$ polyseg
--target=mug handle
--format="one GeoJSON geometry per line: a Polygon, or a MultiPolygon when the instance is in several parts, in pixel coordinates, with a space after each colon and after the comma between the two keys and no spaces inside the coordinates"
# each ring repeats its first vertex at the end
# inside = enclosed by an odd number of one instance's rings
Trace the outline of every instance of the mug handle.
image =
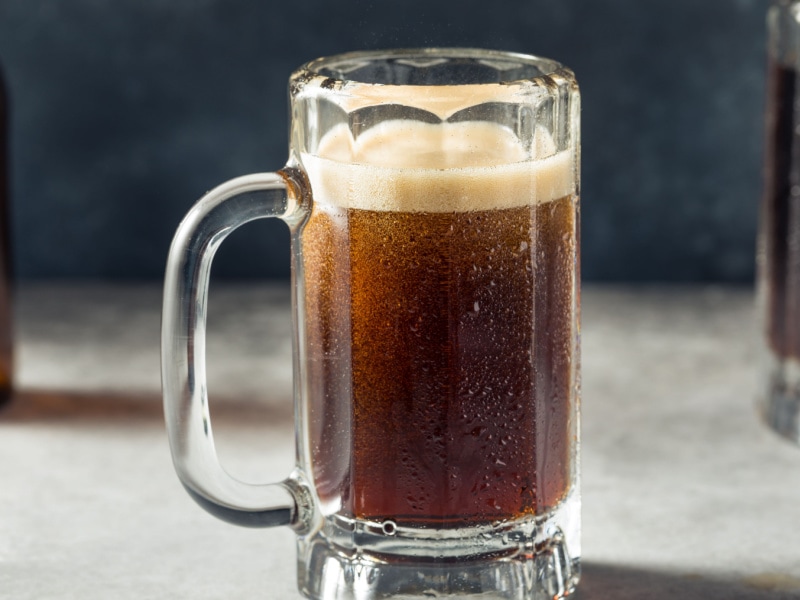
{"type": "Polygon", "coordinates": [[[276,173],[262,173],[243,176],[224,183],[210,191],[195,204],[178,227],[170,248],[166,270],[162,318],[161,363],[165,418],[174,466],[183,485],[194,500],[210,513],[227,522],[250,527],[266,527],[290,525],[299,532],[308,530],[313,512],[312,494],[297,469],[283,482],[271,484],[251,484],[234,479],[219,463],[213,439],[208,403],[205,361],[206,339],[206,314],[210,268],[214,254],[224,239],[236,228],[255,219],[278,217],[292,226],[302,221],[309,208],[307,180],[301,171],[288,167],[276,173]]]}

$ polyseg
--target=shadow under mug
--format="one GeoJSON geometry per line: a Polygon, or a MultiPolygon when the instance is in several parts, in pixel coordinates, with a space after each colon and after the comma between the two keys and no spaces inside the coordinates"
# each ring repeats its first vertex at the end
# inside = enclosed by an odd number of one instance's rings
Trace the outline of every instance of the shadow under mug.
{"type": "Polygon", "coordinates": [[[572,72],[555,61],[505,52],[465,49],[423,49],[351,53],[309,62],[290,77],[291,138],[288,165],[277,173],[248,175],[222,184],[200,200],[181,223],[170,250],[164,290],[162,368],[166,419],[175,468],[187,491],[209,512],[232,523],[251,526],[291,525],[298,535],[298,585],[309,598],[344,599],[457,597],[556,598],[569,594],[578,582],[580,553],[579,428],[579,92],[572,72]],[[270,217],[284,219],[292,233],[296,470],[281,484],[255,485],[233,479],[218,463],[212,438],[205,378],[205,324],[209,270],[215,250],[233,229],[251,220],[270,217]]]}

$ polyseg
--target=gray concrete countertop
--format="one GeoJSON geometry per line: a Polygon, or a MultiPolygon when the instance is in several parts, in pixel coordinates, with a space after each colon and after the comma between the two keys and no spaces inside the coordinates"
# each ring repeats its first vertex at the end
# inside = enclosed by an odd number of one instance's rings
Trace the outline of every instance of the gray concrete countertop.
{"type": "MultiPolygon", "coordinates": [[[[583,524],[584,574],[578,597],[598,600],[669,599],[800,599],[800,449],[778,439],[759,423],[753,407],[758,357],[751,292],[725,288],[669,288],[643,289],[587,287],[583,296],[583,524]]],[[[18,299],[18,394],[0,414],[0,599],[140,599],[295,598],[293,534],[288,530],[246,530],[219,522],[193,504],[173,474],[160,410],[158,358],[160,291],[156,286],[23,286],[18,299]]],[[[212,287],[209,335],[209,383],[217,443],[223,463],[238,477],[261,481],[282,478],[292,466],[289,292],[285,287],[212,287]]]]}

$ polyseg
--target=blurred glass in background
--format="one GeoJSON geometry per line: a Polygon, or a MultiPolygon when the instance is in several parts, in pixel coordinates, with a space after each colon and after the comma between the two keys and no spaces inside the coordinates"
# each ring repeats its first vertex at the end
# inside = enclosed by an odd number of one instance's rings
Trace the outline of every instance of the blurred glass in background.
{"type": "Polygon", "coordinates": [[[11,307],[11,259],[10,220],[9,149],[8,131],[9,125],[10,101],[1,64],[0,66],[0,406],[8,401],[11,395],[13,380],[13,333],[11,307]]]}
{"type": "Polygon", "coordinates": [[[768,14],[769,39],[765,163],[765,182],[762,200],[758,256],[758,287],[765,346],[759,399],[764,416],[771,427],[789,439],[800,442],[800,114],[798,104],[800,60],[800,1],[781,0],[774,3],[768,14]]]}

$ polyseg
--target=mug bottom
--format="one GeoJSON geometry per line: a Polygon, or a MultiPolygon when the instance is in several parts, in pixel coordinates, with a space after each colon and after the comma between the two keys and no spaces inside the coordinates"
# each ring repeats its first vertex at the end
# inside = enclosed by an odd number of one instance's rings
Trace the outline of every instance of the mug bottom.
{"type": "Polygon", "coordinates": [[[793,358],[783,358],[769,351],[768,363],[765,369],[766,377],[760,388],[763,392],[763,396],[759,398],[759,406],[763,417],[768,426],[780,435],[796,444],[800,444],[800,362],[793,358]]]}
{"type": "Polygon", "coordinates": [[[574,591],[580,576],[580,496],[576,489],[557,508],[546,515],[479,527],[439,530],[400,527],[390,521],[380,522],[361,521],[334,516],[328,517],[318,531],[298,541],[298,587],[306,597],[315,600],[351,600],[456,598],[478,598],[498,600],[551,600],[568,596],[574,591]]]}

